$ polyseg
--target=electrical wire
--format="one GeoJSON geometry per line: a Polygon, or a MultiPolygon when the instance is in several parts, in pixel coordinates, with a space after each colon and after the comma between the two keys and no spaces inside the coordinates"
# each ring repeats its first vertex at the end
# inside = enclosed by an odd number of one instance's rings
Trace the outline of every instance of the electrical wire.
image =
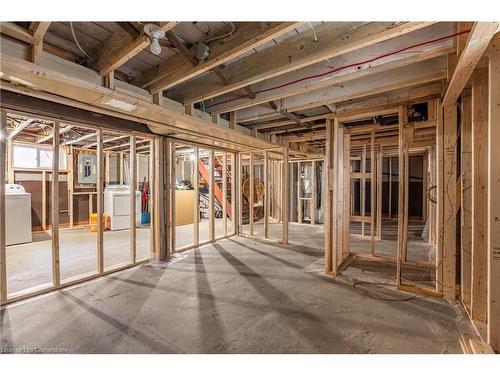
{"type": "Polygon", "coordinates": [[[230,24],[231,29],[230,31],[224,34],[219,36],[215,36],[208,39],[204,40],[204,43],[208,43],[212,41],[219,40],[230,36],[233,35],[236,29],[236,27],[233,22],[228,22],[229,26],[230,24]]]}
{"type": "MultiPolygon", "coordinates": [[[[281,84],[259,90],[252,92],[255,94],[259,94],[275,90],[305,81],[326,76],[346,69],[374,62],[381,59],[408,51],[415,48],[433,44],[459,36],[470,32],[470,29],[459,32],[438,38],[414,44],[362,61],[334,68],[324,72],[313,75],[303,77],[281,84]]],[[[212,106],[224,104],[240,99],[251,98],[250,95],[241,95],[207,106],[207,108],[212,106]]]]}
{"type": "Polygon", "coordinates": [[[76,37],[73,26],[73,22],[70,21],[69,24],[70,24],[70,28],[72,33],[72,35],[77,46],[83,54],[89,58],[90,60],[94,61],[94,59],[85,52],[80,45],[76,37]]]}

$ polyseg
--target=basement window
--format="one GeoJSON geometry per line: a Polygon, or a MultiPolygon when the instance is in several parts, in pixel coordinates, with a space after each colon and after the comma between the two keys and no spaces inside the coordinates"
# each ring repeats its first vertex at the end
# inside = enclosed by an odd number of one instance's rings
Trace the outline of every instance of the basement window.
{"type": "MultiPolygon", "coordinates": [[[[52,169],[53,151],[49,148],[41,146],[21,145],[13,145],[13,167],[16,168],[39,169],[52,169]]],[[[64,150],[60,150],[59,161],[59,169],[66,169],[66,156],[64,150]]]]}

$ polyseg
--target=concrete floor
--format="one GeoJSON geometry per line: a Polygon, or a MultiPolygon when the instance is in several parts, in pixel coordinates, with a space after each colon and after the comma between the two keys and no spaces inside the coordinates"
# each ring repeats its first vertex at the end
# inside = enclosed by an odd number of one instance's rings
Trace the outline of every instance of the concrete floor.
{"type": "MultiPolygon", "coordinates": [[[[27,290],[36,289],[52,283],[52,270],[51,266],[52,258],[52,243],[50,233],[39,232],[33,234],[33,242],[19,245],[8,246],[6,251],[7,261],[7,279],[8,293],[11,294],[27,290]]],[[[80,228],[76,229],[60,229],[60,244],[59,248],[60,256],[61,281],[80,276],[96,273],[97,265],[97,236],[95,232],[91,232],[88,228],[80,228]]],[[[125,264],[130,262],[130,230],[104,231],[104,262],[105,270],[125,264]]],[[[150,231],[148,226],[136,228],[136,246],[137,260],[145,259],[150,257],[149,251],[150,231]]]]}
{"type": "MultiPolygon", "coordinates": [[[[356,267],[351,267],[336,281],[323,276],[323,249],[315,246],[283,245],[245,238],[234,237],[179,254],[167,265],[148,264],[107,276],[85,284],[10,306],[0,312],[0,345],[5,348],[38,348],[42,351],[56,351],[82,353],[460,353],[459,337],[462,332],[472,333],[468,320],[459,307],[442,300],[419,296],[407,302],[389,302],[370,298],[366,294],[394,298],[410,296],[389,286],[368,288],[362,294],[353,289],[352,282],[373,277],[356,267]]],[[[291,225],[293,236],[311,238],[311,227],[291,225]]]]}
{"type": "MultiPolygon", "coordinates": [[[[176,249],[180,249],[194,244],[193,233],[194,235],[194,224],[187,224],[185,225],[176,226],[176,249]]],[[[199,238],[200,242],[208,241],[209,237],[209,219],[201,219],[199,225],[199,238]]],[[[222,218],[215,218],[215,239],[220,238],[225,236],[224,231],[222,218]]],[[[233,230],[232,222],[228,217],[227,222],[227,233],[230,234],[233,230]]]]}

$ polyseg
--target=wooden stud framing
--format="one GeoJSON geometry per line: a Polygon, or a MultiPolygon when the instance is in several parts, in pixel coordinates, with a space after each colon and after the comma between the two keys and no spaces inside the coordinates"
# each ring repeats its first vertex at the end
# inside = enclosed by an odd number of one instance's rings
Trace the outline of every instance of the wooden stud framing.
{"type": "Polygon", "coordinates": [[[130,263],[135,263],[136,259],[136,193],[135,195],[137,182],[136,171],[136,160],[136,136],[130,136],[129,164],[129,180],[129,190],[130,198],[129,202],[130,220],[130,263]]]}
{"type": "Polygon", "coordinates": [[[236,218],[237,214],[238,200],[236,192],[237,178],[238,172],[238,168],[236,168],[236,156],[235,152],[230,154],[231,166],[231,214],[230,214],[232,226],[232,231],[231,235],[237,234],[237,222],[236,218]]]}
{"type": "MultiPolygon", "coordinates": [[[[361,169],[363,176],[360,180],[360,216],[364,218],[365,217],[366,201],[366,145],[362,146],[361,169]]],[[[361,235],[365,237],[365,222],[363,221],[361,225],[361,235]]]]}
{"type": "Polygon", "coordinates": [[[377,210],[377,216],[376,220],[377,226],[377,236],[378,240],[382,240],[382,198],[383,176],[383,144],[379,143],[377,153],[377,202],[376,206],[377,210]]]}
{"type": "Polygon", "coordinates": [[[249,201],[249,235],[252,236],[254,235],[254,174],[253,157],[253,153],[250,153],[249,158],[249,184],[250,182],[249,191],[249,196],[250,194],[249,201]]]}
{"type": "Polygon", "coordinates": [[[287,143],[283,148],[283,178],[281,182],[282,192],[282,209],[283,213],[282,220],[282,243],[287,244],[288,242],[288,235],[289,227],[288,229],[289,215],[289,206],[290,186],[288,182],[289,180],[289,146],[287,143]]]}
{"type": "Polygon", "coordinates": [[[243,212],[243,206],[242,185],[243,181],[242,180],[242,153],[238,153],[236,156],[236,166],[235,170],[237,170],[237,184],[236,193],[238,201],[238,205],[237,226],[237,234],[242,233],[243,227],[243,218],[242,220],[243,212]]]}
{"type": "Polygon", "coordinates": [[[472,232],[472,192],[473,188],[472,177],[472,115],[472,106],[470,89],[466,89],[462,92],[461,99],[461,178],[461,242],[461,299],[470,313],[471,293],[471,276],[472,232]]]}
{"type": "Polygon", "coordinates": [[[264,238],[269,238],[269,226],[270,204],[271,199],[270,196],[271,189],[270,191],[269,176],[269,152],[264,150],[264,173],[263,171],[264,177],[263,176],[265,192],[264,195],[264,238]]]}
{"type": "Polygon", "coordinates": [[[195,146],[194,151],[194,159],[193,161],[195,168],[194,167],[193,181],[195,200],[194,209],[193,216],[194,214],[193,237],[194,246],[198,246],[199,242],[199,223],[200,219],[199,202],[199,172],[198,168],[199,160],[199,148],[195,146]]]}
{"type": "Polygon", "coordinates": [[[52,158],[52,198],[51,217],[52,239],[52,266],[53,286],[60,286],[60,270],[59,247],[59,156],[59,130],[60,126],[59,121],[54,121],[54,127],[53,146],[52,150],[55,157],[52,158]]]}
{"type": "Polygon", "coordinates": [[[166,172],[170,159],[168,156],[166,149],[166,141],[164,137],[159,137],[155,139],[155,156],[155,174],[153,195],[155,195],[154,200],[156,203],[153,213],[155,218],[154,223],[155,233],[155,249],[156,261],[160,262],[169,260],[168,244],[169,236],[168,228],[167,209],[171,203],[166,202],[168,197],[167,192],[167,176],[166,172]]]}
{"type": "Polygon", "coordinates": [[[223,215],[222,213],[223,221],[223,235],[227,237],[227,181],[227,152],[223,152],[222,175],[222,207],[223,215]]]}
{"type": "Polygon", "coordinates": [[[442,268],[442,292],[444,297],[450,299],[455,299],[455,287],[456,267],[455,263],[456,255],[456,184],[457,178],[456,174],[457,168],[456,162],[457,162],[456,142],[457,138],[457,104],[443,108],[443,172],[443,220],[440,224],[442,228],[442,234],[443,240],[441,253],[442,257],[438,262],[438,268],[442,268]]]}
{"type": "MultiPolygon", "coordinates": [[[[47,207],[47,191],[46,187],[47,177],[47,171],[43,170],[45,171],[42,171],[42,228],[44,231],[47,230],[47,213],[46,215],[47,207]]],[[[72,213],[72,208],[70,204],[70,206],[68,212],[70,216],[70,228],[72,228],[73,224],[71,219],[72,213]]],[[[68,189],[68,199],[72,201],[72,196],[71,191],[72,190],[68,189]]]]}
{"type": "Polygon", "coordinates": [[[296,198],[297,206],[297,222],[302,225],[303,217],[303,210],[301,192],[302,179],[301,174],[302,168],[302,164],[299,160],[299,162],[297,162],[297,180],[296,184],[297,188],[297,194],[296,198]]]}
{"type": "Polygon", "coordinates": [[[208,213],[209,219],[209,241],[215,241],[215,220],[214,203],[215,199],[214,194],[214,153],[213,149],[208,150],[209,160],[208,164],[209,174],[209,182],[208,180],[209,188],[209,215],[208,213]]]}
{"type": "Polygon", "coordinates": [[[325,272],[328,274],[333,274],[335,267],[333,240],[334,240],[332,229],[333,217],[333,208],[334,200],[333,189],[334,183],[333,179],[334,169],[333,149],[334,145],[334,121],[338,120],[327,120],[326,129],[326,152],[324,166],[326,183],[325,181],[325,191],[324,196],[325,204],[324,217],[325,239],[325,272]]]}
{"type": "Polygon", "coordinates": [[[488,260],[487,273],[488,277],[487,284],[488,291],[487,298],[487,341],[495,351],[500,352],[500,198],[498,194],[500,190],[500,149],[497,144],[500,136],[500,44],[497,38],[492,44],[491,48],[489,66],[489,110],[488,133],[488,221],[487,230],[488,234],[487,241],[488,260]]]}
{"type": "Polygon", "coordinates": [[[375,186],[376,178],[376,167],[377,165],[375,157],[375,134],[373,129],[371,133],[370,166],[370,227],[370,238],[371,236],[370,245],[370,251],[373,256],[375,252],[375,229],[376,201],[376,184],[375,186]]]}
{"type": "MultiPolygon", "coordinates": [[[[104,254],[103,239],[104,223],[103,219],[104,209],[104,170],[103,143],[103,132],[100,128],[97,132],[97,272],[100,273],[104,272],[104,254]]],[[[109,153],[106,155],[108,163],[106,169],[109,170],[109,153]]],[[[92,196],[89,196],[89,200],[92,200],[92,196]]],[[[89,216],[89,222],[91,220],[89,216]]],[[[108,177],[110,176],[106,173],[108,177]]]]}
{"type": "Polygon", "coordinates": [[[404,121],[405,111],[403,106],[399,106],[398,111],[398,127],[399,131],[398,156],[398,236],[397,265],[396,284],[398,287],[401,285],[402,267],[405,246],[404,239],[404,198],[405,194],[404,175],[405,143],[405,136],[404,121]]]}
{"type": "Polygon", "coordinates": [[[351,181],[350,174],[351,170],[350,165],[351,143],[349,131],[346,129],[344,129],[344,150],[343,169],[344,167],[343,176],[343,184],[344,182],[343,191],[343,240],[342,259],[345,260],[350,252],[350,223],[351,207],[350,203],[351,191],[351,181]]]}
{"type": "Polygon", "coordinates": [[[167,209],[169,220],[169,254],[175,253],[176,243],[176,219],[175,221],[176,213],[175,209],[176,197],[175,185],[176,179],[176,167],[175,146],[175,142],[170,138],[167,143],[167,151],[169,155],[168,172],[168,194],[170,205],[167,209]]]}
{"type": "Polygon", "coordinates": [[[148,167],[149,181],[148,180],[150,193],[148,204],[148,209],[150,217],[150,239],[149,243],[150,249],[150,258],[153,259],[156,252],[156,242],[155,238],[157,234],[155,230],[156,225],[155,220],[155,207],[157,203],[155,191],[156,187],[155,160],[155,140],[151,139],[149,147],[149,163],[148,167]]]}
{"type": "Polygon", "coordinates": [[[6,180],[5,171],[6,154],[7,150],[6,148],[7,130],[7,117],[6,112],[2,110],[1,112],[0,125],[0,301],[3,301],[7,299],[7,281],[6,258],[6,233],[5,226],[6,220],[5,207],[5,178],[6,180]]]}

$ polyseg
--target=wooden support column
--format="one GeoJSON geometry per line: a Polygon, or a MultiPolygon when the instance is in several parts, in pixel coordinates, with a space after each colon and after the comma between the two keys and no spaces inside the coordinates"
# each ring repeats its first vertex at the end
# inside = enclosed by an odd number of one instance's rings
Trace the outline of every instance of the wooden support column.
{"type": "Polygon", "coordinates": [[[107,75],[104,76],[104,83],[106,88],[113,90],[115,90],[115,82],[114,71],[112,71],[107,74],[107,75]]]}
{"type": "Polygon", "coordinates": [[[441,107],[441,102],[438,98],[436,102],[437,112],[436,137],[436,195],[437,199],[436,210],[436,223],[435,227],[436,247],[436,257],[435,261],[436,267],[436,288],[438,292],[442,292],[443,279],[442,266],[443,238],[444,205],[444,181],[443,177],[444,157],[444,130],[443,111],[441,107]]]}
{"type": "Polygon", "coordinates": [[[376,206],[377,216],[376,220],[377,226],[377,239],[380,240],[382,239],[382,198],[383,176],[383,144],[379,143],[377,153],[377,202],[376,206]]]}
{"type": "Polygon", "coordinates": [[[351,152],[350,147],[350,135],[348,130],[344,128],[344,153],[343,166],[344,170],[343,179],[343,195],[343,242],[342,259],[345,260],[349,256],[350,250],[350,226],[351,206],[350,202],[351,196],[351,180],[350,175],[351,171],[350,164],[350,156],[351,152]]]}
{"type": "Polygon", "coordinates": [[[366,205],[366,180],[365,176],[366,170],[366,145],[362,146],[361,169],[363,176],[360,180],[360,214],[363,219],[361,226],[361,235],[365,237],[365,221],[364,221],[366,213],[365,211],[366,205]]]}
{"type": "Polygon", "coordinates": [[[7,300],[7,282],[6,259],[6,233],[5,226],[6,222],[5,207],[5,182],[6,178],[5,173],[6,153],[7,125],[7,115],[5,111],[1,111],[0,126],[0,302],[7,300]]]}
{"type": "Polygon", "coordinates": [[[235,221],[237,228],[236,234],[242,233],[243,223],[242,217],[243,215],[243,208],[242,203],[243,205],[242,188],[242,174],[243,176],[242,169],[242,154],[238,153],[236,156],[236,165],[235,171],[237,171],[237,180],[236,178],[237,184],[236,193],[238,208],[238,212],[237,217],[235,221]]]}
{"type": "Polygon", "coordinates": [[[8,138],[7,143],[7,157],[6,155],[7,161],[7,183],[12,184],[16,183],[15,182],[15,174],[13,166],[13,140],[8,138]]]}
{"type": "Polygon", "coordinates": [[[120,162],[119,169],[119,173],[120,185],[123,185],[124,183],[124,154],[125,153],[121,152],[119,154],[119,164],[120,162]]]}
{"type": "Polygon", "coordinates": [[[150,259],[154,258],[154,255],[156,251],[155,244],[156,243],[155,239],[156,233],[154,229],[155,227],[155,211],[156,199],[154,190],[155,188],[155,181],[156,177],[155,170],[155,141],[152,139],[149,146],[149,160],[148,169],[150,194],[148,204],[148,210],[150,217],[150,259]]]}
{"type": "Polygon", "coordinates": [[[209,241],[215,241],[215,226],[214,197],[214,152],[211,148],[208,152],[209,158],[208,166],[209,178],[209,209],[208,207],[209,215],[209,241]]]}
{"type": "Polygon", "coordinates": [[[236,121],[236,113],[235,111],[231,111],[229,117],[229,128],[231,129],[235,129],[236,121]]]}
{"type": "MultiPolygon", "coordinates": [[[[44,231],[47,230],[47,213],[46,215],[47,207],[47,188],[46,184],[47,180],[47,171],[43,170],[42,173],[42,228],[44,231]]],[[[68,191],[68,199],[70,203],[68,212],[70,216],[70,228],[74,227],[73,226],[72,213],[72,203],[71,205],[72,198],[72,192],[69,188],[68,191]]],[[[70,174],[71,172],[72,168],[71,170],[70,168],[70,174]]]]}
{"type": "Polygon", "coordinates": [[[169,246],[170,235],[169,230],[169,218],[168,214],[171,204],[168,192],[168,171],[171,163],[167,140],[165,137],[161,136],[155,139],[155,182],[156,192],[154,201],[156,202],[154,213],[156,218],[155,229],[156,233],[155,238],[155,247],[156,261],[161,262],[168,261],[170,257],[169,246]]]}
{"type": "Polygon", "coordinates": [[[437,262],[438,267],[442,269],[442,292],[444,297],[448,299],[455,299],[456,259],[456,209],[457,153],[456,149],[457,131],[457,105],[454,104],[443,108],[443,199],[443,221],[440,223],[442,228],[442,251],[440,252],[442,256],[437,262]]]}
{"type": "Polygon", "coordinates": [[[325,272],[328,274],[332,274],[335,270],[334,265],[336,263],[333,240],[334,242],[333,229],[333,212],[334,198],[333,191],[334,183],[333,179],[334,173],[334,160],[333,156],[334,138],[334,121],[339,121],[336,119],[334,120],[327,120],[326,127],[326,152],[324,166],[325,164],[324,172],[326,181],[325,184],[325,195],[324,193],[325,201],[324,219],[325,237],[325,272]]]}
{"type": "Polygon", "coordinates": [[[317,192],[316,170],[316,165],[317,167],[316,161],[312,161],[311,164],[312,171],[311,176],[311,190],[310,213],[310,222],[313,226],[316,222],[315,218],[316,214],[317,196],[316,192],[317,192]]]}
{"type": "Polygon", "coordinates": [[[333,204],[332,213],[333,219],[332,224],[333,260],[333,273],[337,273],[338,267],[343,260],[344,250],[344,203],[344,130],[345,130],[344,126],[335,119],[334,124],[333,163],[333,204]]]}
{"type": "MultiPolygon", "coordinates": [[[[97,141],[97,184],[96,188],[97,192],[97,273],[104,273],[104,253],[103,240],[104,222],[103,218],[104,210],[104,168],[103,145],[103,133],[102,128],[96,131],[97,141]]],[[[109,171],[109,153],[107,153],[107,158],[108,162],[107,167],[109,171]]],[[[92,200],[92,197],[88,198],[92,200]]]]}
{"type": "Polygon", "coordinates": [[[470,312],[471,295],[471,264],[472,260],[471,256],[472,252],[472,192],[473,188],[472,177],[472,110],[471,92],[470,89],[464,89],[461,96],[461,187],[461,283],[461,298],[464,304],[470,312]]]}
{"type": "Polygon", "coordinates": [[[194,170],[193,181],[195,200],[193,216],[194,215],[193,235],[194,245],[198,247],[199,241],[199,224],[200,220],[199,199],[199,172],[198,168],[199,162],[199,148],[195,146],[194,151],[194,158],[193,162],[195,167],[194,170]]]}
{"type": "Polygon", "coordinates": [[[136,161],[137,163],[136,154],[136,136],[130,136],[130,142],[129,167],[130,175],[129,187],[130,227],[130,263],[135,263],[136,259],[136,193],[135,195],[137,182],[136,171],[136,161]]]}
{"type": "Polygon", "coordinates": [[[388,195],[389,193],[388,200],[388,204],[389,218],[393,217],[392,216],[392,157],[390,157],[388,158],[389,166],[389,190],[388,195]]]}
{"type": "Polygon", "coordinates": [[[376,178],[375,180],[376,172],[376,167],[377,165],[375,157],[375,134],[373,129],[371,133],[370,168],[370,237],[371,235],[370,246],[371,254],[374,255],[375,251],[375,228],[376,202],[375,198],[376,192],[376,178]]]}
{"type": "Polygon", "coordinates": [[[231,175],[230,179],[231,189],[231,212],[230,214],[232,226],[232,231],[231,235],[237,234],[237,219],[236,221],[237,214],[238,200],[236,192],[237,181],[238,169],[236,165],[236,154],[232,152],[230,157],[231,163],[231,175]]]}
{"type": "Polygon", "coordinates": [[[223,235],[227,237],[227,152],[223,151],[222,173],[222,207],[223,215],[222,213],[223,219],[223,235]]]}
{"type": "Polygon", "coordinates": [[[264,238],[269,238],[269,224],[270,202],[270,197],[269,174],[269,155],[268,151],[264,151],[264,187],[265,191],[264,196],[264,238]]]}
{"type": "Polygon", "coordinates": [[[398,109],[398,187],[398,238],[397,261],[397,275],[396,284],[399,288],[401,284],[402,266],[406,245],[404,241],[405,236],[404,217],[405,186],[404,181],[405,181],[404,176],[405,172],[404,168],[405,164],[404,162],[405,158],[405,130],[404,126],[405,122],[405,108],[401,104],[398,109]]]}
{"type": "Polygon", "coordinates": [[[471,262],[472,271],[471,282],[471,316],[473,321],[486,323],[487,305],[486,307],[487,292],[486,288],[487,280],[487,214],[488,160],[488,69],[481,69],[473,72],[472,99],[472,215],[471,262]]]}
{"type": "Polygon", "coordinates": [[[252,236],[254,235],[254,174],[253,159],[253,155],[254,154],[250,153],[249,158],[249,184],[250,182],[249,191],[249,196],[250,194],[249,201],[249,235],[252,236]]]}
{"type": "Polygon", "coordinates": [[[297,189],[297,195],[296,199],[297,209],[297,223],[302,224],[303,215],[301,191],[301,180],[302,182],[301,173],[301,163],[300,161],[296,163],[297,165],[297,185],[296,183],[297,189]]]}
{"type": "Polygon", "coordinates": [[[104,168],[105,172],[105,177],[104,182],[105,180],[106,185],[109,185],[110,177],[110,153],[111,152],[107,151],[103,154],[105,154],[105,164],[104,168]]]}
{"type": "Polygon", "coordinates": [[[489,67],[489,109],[488,132],[488,220],[487,233],[488,231],[487,244],[488,259],[487,273],[488,277],[487,284],[488,289],[487,300],[487,341],[497,353],[500,351],[500,197],[498,193],[500,192],[500,149],[497,142],[500,138],[500,44],[498,38],[491,43],[489,67]]]}
{"type": "MultiPolygon", "coordinates": [[[[53,286],[60,286],[60,270],[59,247],[59,157],[54,157],[53,156],[52,165],[52,197],[51,201],[52,205],[51,209],[52,247],[52,268],[53,286]]],[[[59,130],[60,126],[59,121],[55,121],[54,126],[53,145],[52,150],[54,156],[59,156],[59,130]]]]}
{"type": "Polygon", "coordinates": [[[168,144],[167,151],[169,154],[168,186],[169,184],[168,193],[170,204],[167,208],[167,212],[169,216],[169,255],[176,251],[176,219],[175,221],[176,212],[175,208],[176,202],[175,188],[176,176],[176,165],[175,146],[175,142],[172,140],[168,140],[168,144]]]}
{"type": "Polygon", "coordinates": [[[283,150],[283,180],[281,181],[282,195],[282,209],[283,213],[282,224],[282,243],[287,244],[288,242],[288,235],[289,227],[288,229],[289,215],[290,186],[289,181],[289,146],[288,141],[283,150]]]}

